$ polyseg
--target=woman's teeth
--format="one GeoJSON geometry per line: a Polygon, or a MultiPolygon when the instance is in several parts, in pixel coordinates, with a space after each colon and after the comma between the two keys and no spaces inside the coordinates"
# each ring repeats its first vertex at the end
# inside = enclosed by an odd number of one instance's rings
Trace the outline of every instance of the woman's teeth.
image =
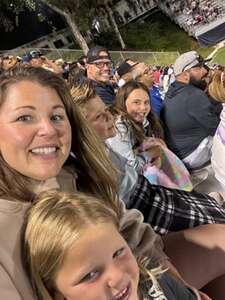
{"type": "Polygon", "coordinates": [[[32,150],[31,152],[37,154],[43,154],[45,155],[55,153],[57,149],[56,147],[45,147],[41,148],[37,148],[32,150]]]}

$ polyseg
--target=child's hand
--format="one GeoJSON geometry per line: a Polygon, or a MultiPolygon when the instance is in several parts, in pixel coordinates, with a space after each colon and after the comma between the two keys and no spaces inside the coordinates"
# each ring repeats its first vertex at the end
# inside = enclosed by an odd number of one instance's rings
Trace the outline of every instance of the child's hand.
{"type": "Polygon", "coordinates": [[[150,138],[152,137],[145,139],[142,144],[140,148],[142,152],[143,151],[146,151],[150,148],[154,146],[160,146],[167,147],[165,143],[162,139],[156,138],[150,138]]]}
{"type": "Polygon", "coordinates": [[[150,162],[152,165],[158,167],[156,168],[161,168],[161,167],[162,162],[161,161],[162,151],[160,146],[151,146],[153,147],[149,148],[147,152],[149,153],[150,158],[150,162]]]}

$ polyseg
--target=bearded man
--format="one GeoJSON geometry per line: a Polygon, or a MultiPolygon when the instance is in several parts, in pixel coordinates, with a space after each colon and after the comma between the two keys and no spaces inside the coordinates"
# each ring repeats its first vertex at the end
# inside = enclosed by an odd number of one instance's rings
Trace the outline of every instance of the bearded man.
{"type": "Polygon", "coordinates": [[[165,139],[168,146],[190,169],[200,168],[210,163],[211,154],[212,140],[219,122],[219,114],[222,108],[220,104],[209,98],[205,92],[207,85],[207,78],[209,70],[205,60],[195,51],[191,51],[183,54],[176,59],[174,66],[174,73],[176,77],[176,81],[170,85],[168,92],[166,93],[164,105],[161,112],[161,118],[164,125],[165,135],[165,139]]]}

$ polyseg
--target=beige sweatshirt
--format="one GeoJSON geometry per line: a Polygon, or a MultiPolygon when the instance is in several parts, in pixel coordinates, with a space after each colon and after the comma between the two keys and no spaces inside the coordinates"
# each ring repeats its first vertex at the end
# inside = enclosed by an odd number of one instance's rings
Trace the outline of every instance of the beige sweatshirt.
{"type": "MultiPolygon", "coordinates": [[[[28,279],[22,265],[21,252],[21,230],[26,210],[29,208],[30,204],[26,203],[9,201],[4,199],[0,199],[0,298],[6,300],[32,300],[37,299],[33,293],[28,279]]],[[[136,210],[126,210],[122,201],[121,204],[122,217],[120,223],[121,232],[137,256],[147,256],[154,259],[163,260],[168,258],[163,252],[163,244],[160,236],[156,235],[150,226],[150,225],[143,223],[143,218],[140,212],[136,210]]],[[[35,187],[35,191],[38,192],[54,188],[59,188],[60,190],[72,192],[76,190],[76,176],[64,170],[62,170],[58,177],[50,179],[42,183],[35,187]]]]}

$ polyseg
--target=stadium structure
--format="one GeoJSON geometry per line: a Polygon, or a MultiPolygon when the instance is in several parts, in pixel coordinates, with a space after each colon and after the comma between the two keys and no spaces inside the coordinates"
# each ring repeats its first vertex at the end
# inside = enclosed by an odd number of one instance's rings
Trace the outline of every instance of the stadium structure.
{"type": "MultiPolygon", "coordinates": [[[[131,22],[134,22],[138,20],[143,20],[156,11],[160,10],[187,32],[191,36],[197,39],[201,46],[211,46],[225,39],[225,0],[213,0],[209,1],[205,0],[109,0],[108,3],[113,13],[114,18],[119,28],[131,22]]],[[[20,50],[32,48],[39,48],[56,49],[54,50],[74,48],[72,34],[66,29],[62,30],[53,32],[47,36],[32,41],[17,48],[12,50],[12,52],[20,52],[20,50]]],[[[87,41],[93,32],[93,30],[96,30],[96,34],[111,27],[104,5],[100,5],[98,10],[98,14],[94,19],[92,23],[92,33],[89,30],[86,35],[87,41]]]]}

